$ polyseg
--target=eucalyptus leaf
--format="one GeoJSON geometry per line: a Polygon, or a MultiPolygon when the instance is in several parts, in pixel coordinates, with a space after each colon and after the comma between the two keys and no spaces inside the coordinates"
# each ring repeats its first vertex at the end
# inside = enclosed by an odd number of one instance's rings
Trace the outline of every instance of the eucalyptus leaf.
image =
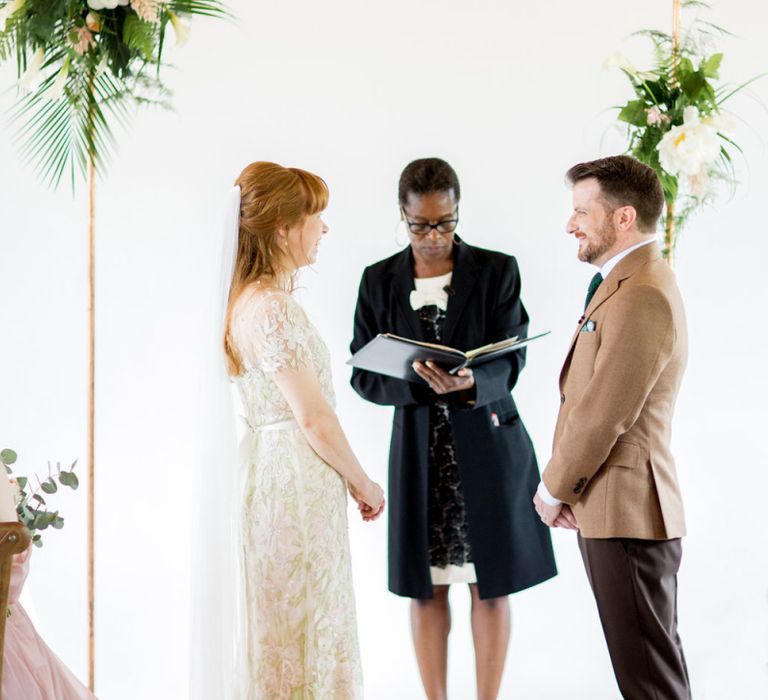
{"type": "Polygon", "coordinates": [[[58,488],[55,482],[51,477],[41,483],[41,487],[44,492],[48,494],[52,494],[57,492],[58,488]]]}
{"type": "Polygon", "coordinates": [[[78,488],[79,484],[79,480],[76,474],[73,472],[62,471],[59,476],[59,480],[62,485],[67,486],[74,490],[78,488]]]}
{"type": "Polygon", "coordinates": [[[14,464],[17,460],[17,454],[14,450],[10,449],[3,449],[0,453],[0,460],[6,465],[10,465],[14,464]]]}

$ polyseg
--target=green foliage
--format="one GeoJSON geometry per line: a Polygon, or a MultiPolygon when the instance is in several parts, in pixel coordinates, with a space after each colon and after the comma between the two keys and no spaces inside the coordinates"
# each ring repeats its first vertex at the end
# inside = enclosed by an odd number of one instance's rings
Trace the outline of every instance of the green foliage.
{"type": "Polygon", "coordinates": [[[645,100],[637,99],[629,102],[621,109],[617,119],[636,126],[645,126],[647,122],[647,110],[645,100]]]}
{"type": "MultiPolygon", "coordinates": [[[[735,179],[730,148],[742,151],[721,129],[723,103],[752,81],[733,88],[726,85],[716,86],[723,57],[721,52],[710,53],[713,39],[728,32],[711,23],[697,19],[681,37],[677,46],[669,34],[655,30],[645,30],[635,33],[649,39],[654,45],[655,63],[649,71],[640,71],[628,65],[619,66],[631,83],[633,97],[618,109],[618,120],[627,125],[628,152],[654,169],[660,178],[669,210],[674,212],[674,224],[679,229],[691,213],[715,195],[713,187],[701,192],[702,183],[727,183],[733,188],[735,179]],[[704,161],[699,176],[683,175],[681,171],[667,172],[661,163],[660,148],[673,142],[679,129],[664,140],[669,132],[684,125],[687,110],[713,129],[721,143],[719,156],[710,162],[704,161]]],[[[683,3],[684,8],[707,8],[705,3],[692,0],[683,3]]]]}
{"type": "Polygon", "coordinates": [[[155,45],[155,28],[152,23],[143,21],[137,15],[128,15],[125,19],[122,30],[124,43],[131,49],[138,51],[146,61],[153,62],[153,53],[155,45]]]}
{"type": "MultiPolygon", "coordinates": [[[[76,490],[79,484],[78,478],[74,471],[77,460],[67,469],[62,469],[61,464],[57,462],[55,470],[48,464],[48,476],[42,480],[36,475],[38,486],[33,491],[28,491],[29,479],[23,475],[10,480],[16,491],[15,496],[17,513],[20,521],[31,531],[33,544],[38,547],[43,547],[41,532],[51,527],[55,529],[63,529],[64,521],[58,510],[52,511],[48,509],[48,504],[40,492],[50,495],[57,493],[60,485],[76,490]]],[[[10,465],[16,462],[17,456],[13,450],[6,449],[0,452],[0,458],[8,474],[13,474],[10,465]]]]}
{"type": "MultiPolygon", "coordinates": [[[[132,3],[111,9],[92,10],[85,0],[26,0],[19,10],[9,17],[4,29],[0,26],[0,62],[15,61],[20,80],[16,105],[11,115],[23,156],[33,165],[39,177],[56,188],[66,174],[74,186],[76,171],[85,174],[91,162],[102,175],[114,144],[113,128],[115,124],[127,126],[136,108],[147,103],[168,107],[170,95],[160,80],[163,50],[167,41],[167,25],[178,26],[183,18],[195,15],[217,18],[232,17],[221,0],[171,0],[154,3],[154,12],[140,16],[132,3]]],[[[0,10],[10,3],[0,0],[0,10]]]]}

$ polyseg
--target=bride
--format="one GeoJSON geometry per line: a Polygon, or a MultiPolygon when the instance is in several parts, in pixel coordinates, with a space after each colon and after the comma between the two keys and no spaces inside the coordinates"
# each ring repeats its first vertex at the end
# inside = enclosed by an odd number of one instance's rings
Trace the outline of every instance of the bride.
{"type": "Polygon", "coordinates": [[[329,230],[321,217],[329,196],[325,181],[310,172],[257,161],[246,167],[237,180],[240,198],[236,252],[226,313],[224,348],[229,373],[239,389],[248,429],[241,448],[245,463],[241,493],[240,536],[243,605],[240,696],[249,700],[350,699],[363,697],[347,527],[346,494],[348,489],[365,521],[376,520],[385,508],[382,488],[368,477],[353,453],[335,414],[328,348],[292,294],[296,271],[315,262],[320,240],[329,230]]]}

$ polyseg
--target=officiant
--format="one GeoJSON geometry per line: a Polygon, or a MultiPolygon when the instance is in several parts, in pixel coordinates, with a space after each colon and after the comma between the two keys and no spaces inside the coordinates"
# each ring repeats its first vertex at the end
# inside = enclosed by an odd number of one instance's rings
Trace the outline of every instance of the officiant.
{"type": "MultiPolygon", "coordinates": [[[[553,577],[557,573],[549,534],[530,503],[540,479],[534,450],[511,394],[525,363],[526,349],[522,349],[453,376],[436,364],[416,362],[413,367],[423,381],[416,383],[358,369],[353,370],[352,385],[365,400],[395,407],[389,462],[389,589],[395,594],[412,598],[411,611],[412,633],[422,680],[428,697],[445,697],[450,610],[447,592],[451,584],[469,584],[472,598],[472,629],[477,662],[478,698],[495,698],[498,692],[510,634],[510,610],[507,596],[553,577]]],[[[381,332],[468,350],[514,336],[525,337],[529,319],[520,297],[520,274],[515,257],[469,245],[458,235],[460,190],[458,177],[450,165],[437,157],[412,161],[401,174],[398,194],[401,218],[410,244],[402,251],[365,269],[359,289],[351,348],[353,354],[381,332]]]]}

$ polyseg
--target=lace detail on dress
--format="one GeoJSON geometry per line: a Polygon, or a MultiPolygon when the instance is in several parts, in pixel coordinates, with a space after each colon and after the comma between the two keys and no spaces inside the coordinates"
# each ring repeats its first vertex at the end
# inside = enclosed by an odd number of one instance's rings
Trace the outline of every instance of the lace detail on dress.
{"type": "Polygon", "coordinates": [[[327,347],[301,307],[289,293],[273,289],[247,291],[237,303],[232,317],[232,332],[234,341],[242,357],[245,373],[236,379],[246,413],[245,420],[252,427],[275,423],[294,418],[291,410],[274,381],[276,374],[286,371],[297,371],[310,366],[317,376],[326,399],[331,406],[336,406],[330,370],[330,357],[327,347]]]}
{"type": "Polygon", "coordinates": [[[298,369],[307,363],[307,344],[310,327],[304,312],[288,293],[276,290],[252,291],[243,299],[239,300],[236,308],[234,330],[235,341],[243,354],[243,361],[247,368],[258,369],[268,375],[284,368],[298,369]]]}

